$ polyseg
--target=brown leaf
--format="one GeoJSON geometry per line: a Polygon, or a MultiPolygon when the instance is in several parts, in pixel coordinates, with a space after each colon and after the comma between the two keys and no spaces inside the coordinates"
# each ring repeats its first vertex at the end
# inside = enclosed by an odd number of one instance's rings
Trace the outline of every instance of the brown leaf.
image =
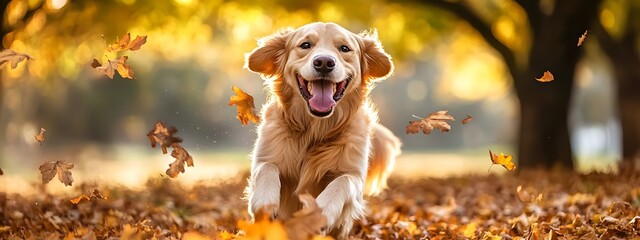
{"type": "Polygon", "coordinates": [[[103,65],[96,59],[93,59],[91,66],[95,69],[104,74],[111,79],[113,79],[116,70],[122,78],[134,79],[134,72],[129,64],[125,64],[129,57],[125,56],[120,57],[120,58],[112,60],[108,59],[107,64],[103,65]]]}
{"type": "Polygon", "coordinates": [[[236,95],[231,96],[228,105],[231,106],[237,106],[237,114],[236,118],[245,126],[246,126],[250,120],[256,124],[260,122],[260,117],[256,114],[254,102],[254,98],[239,88],[232,85],[232,88],[236,95]]]}
{"type": "Polygon", "coordinates": [[[90,197],[95,197],[97,199],[108,199],[102,195],[101,194],[99,191],[100,190],[94,189],[91,193],[90,197]]]}
{"type": "Polygon", "coordinates": [[[428,117],[422,118],[418,117],[414,115],[413,116],[422,120],[410,122],[406,129],[406,134],[413,134],[418,133],[421,129],[424,134],[430,134],[433,129],[438,129],[442,132],[448,132],[452,127],[445,121],[456,121],[453,117],[449,115],[447,110],[442,110],[444,111],[439,111],[431,113],[428,117]]]}
{"type": "Polygon", "coordinates": [[[153,148],[155,148],[157,143],[161,143],[160,144],[163,154],[167,154],[167,148],[175,143],[179,143],[182,142],[182,139],[173,135],[178,131],[176,127],[171,127],[167,128],[163,123],[157,122],[154,128],[147,135],[150,141],[153,148]]]}
{"type": "Polygon", "coordinates": [[[464,125],[468,123],[473,120],[473,117],[468,115],[468,116],[460,122],[464,125]]]}
{"type": "Polygon", "coordinates": [[[4,173],[2,169],[0,167],[0,175],[3,175],[4,173]]]}
{"type": "Polygon", "coordinates": [[[290,239],[294,240],[299,239],[299,240],[308,239],[312,236],[320,233],[322,228],[326,227],[327,221],[326,217],[322,214],[322,210],[318,207],[314,198],[308,194],[300,194],[299,198],[303,205],[302,209],[294,213],[292,218],[285,221],[285,228],[290,239]]]}
{"type": "Polygon", "coordinates": [[[537,81],[542,82],[549,82],[554,80],[554,78],[553,74],[549,71],[545,71],[542,77],[540,78],[536,78],[537,81]]]}
{"type": "Polygon", "coordinates": [[[586,31],[579,37],[577,45],[578,47],[582,45],[587,36],[588,32],[588,30],[584,30],[586,31]]]}
{"type": "Polygon", "coordinates": [[[42,143],[45,139],[44,132],[45,134],[46,130],[47,129],[41,128],[39,134],[35,136],[34,137],[35,141],[39,143],[40,143],[41,146],[42,143]]]}
{"type": "Polygon", "coordinates": [[[73,168],[75,164],[70,163],[60,160],[61,161],[50,162],[46,162],[40,165],[39,169],[42,175],[43,184],[50,182],[57,174],[59,181],[65,184],[65,186],[71,186],[73,182],[72,172],[68,170],[73,168]]]}
{"type": "Polygon", "coordinates": [[[5,49],[0,52],[0,66],[8,62],[12,63],[11,64],[11,69],[15,69],[19,63],[25,60],[33,60],[33,59],[30,55],[23,53],[18,53],[11,49],[5,49]]]}
{"type": "Polygon", "coordinates": [[[192,157],[180,144],[175,143],[171,145],[173,149],[170,155],[176,159],[173,163],[169,164],[170,168],[165,171],[167,175],[173,178],[177,177],[179,173],[184,173],[185,170],[184,165],[186,161],[187,166],[192,167],[194,166],[192,157]]]}
{"type": "Polygon", "coordinates": [[[107,51],[111,52],[115,52],[129,50],[133,51],[141,49],[139,48],[146,43],[147,36],[137,36],[132,42],[131,39],[130,33],[126,33],[121,39],[117,39],[115,43],[113,44],[109,44],[107,47],[107,51]]]}

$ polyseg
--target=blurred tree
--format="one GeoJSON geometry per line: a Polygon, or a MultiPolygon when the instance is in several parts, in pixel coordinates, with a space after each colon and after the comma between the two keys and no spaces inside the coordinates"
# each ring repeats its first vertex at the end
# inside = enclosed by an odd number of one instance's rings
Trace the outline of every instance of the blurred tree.
{"type": "Polygon", "coordinates": [[[591,29],[591,25],[596,17],[601,0],[569,0],[559,1],[537,0],[516,0],[517,8],[509,7],[482,16],[480,12],[493,9],[490,2],[482,2],[481,6],[473,7],[479,2],[463,1],[428,0],[419,2],[449,11],[472,26],[502,57],[514,81],[515,89],[519,99],[521,113],[518,150],[518,163],[523,168],[539,167],[550,168],[558,165],[572,170],[574,166],[568,127],[568,113],[574,78],[575,67],[582,51],[576,45],[578,37],[587,29],[591,29]],[[523,11],[529,29],[515,33],[517,38],[530,36],[530,45],[521,49],[505,44],[504,40],[499,38],[495,32],[499,32],[501,16],[514,12],[523,11]],[[534,77],[540,77],[544,71],[552,71],[556,80],[550,83],[542,83],[535,81],[534,77]]]}
{"type": "Polygon", "coordinates": [[[613,74],[617,84],[617,103],[622,132],[622,157],[624,162],[627,166],[634,167],[636,159],[640,159],[640,49],[638,43],[639,39],[638,32],[640,32],[640,15],[636,13],[640,11],[640,1],[606,1],[602,7],[599,21],[595,21],[595,32],[600,46],[612,64],[613,74]]]}

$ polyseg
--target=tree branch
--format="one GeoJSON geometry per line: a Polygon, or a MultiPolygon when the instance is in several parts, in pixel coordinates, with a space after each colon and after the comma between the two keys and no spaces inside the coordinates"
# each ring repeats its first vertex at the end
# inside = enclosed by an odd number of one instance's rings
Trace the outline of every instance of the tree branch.
{"type": "Polygon", "coordinates": [[[426,4],[448,11],[452,13],[472,26],[485,40],[493,48],[501,55],[510,71],[515,78],[517,76],[514,74],[518,72],[518,68],[515,55],[507,46],[498,40],[492,32],[490,25],[486,23],[481,17],[466,5],[464,3],[456,2],[452,2],[444,0],[427,0],[419,2],[426,4]]]}

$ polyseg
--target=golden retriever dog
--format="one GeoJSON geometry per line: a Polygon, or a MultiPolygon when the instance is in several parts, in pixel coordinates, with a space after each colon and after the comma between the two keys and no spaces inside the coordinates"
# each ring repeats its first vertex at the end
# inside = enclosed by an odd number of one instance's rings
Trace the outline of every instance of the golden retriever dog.
{"type": "Polygon", "coordinates": [[[376,110],[370,101],[369,94],[375,82],[386,78],[393,73],[393,64],[389,55],[384,52],[375,32],[353,33],[334,23],[312,23],[294,30],[290,29],[280,31],[259,41],[259,46],[246,56],[246,68],[261,75],[267,82],[269,97],[262,109],[262,121],[257,129],[258,135],[252,155],[251,174],[246,192],[251,214],[264,207],[271,205],[277,206],[274,217],[286,219],[302,207],[297,195],[307,193],[315,197],[318,205],[327,219],[326,231],[333,236],[341,239],[347,237],[355,221],[364,217],[365,204],[363,196],[377,194],[384,188],[396,158],[400,153],[400,140],[378,122],[376,110]]]}

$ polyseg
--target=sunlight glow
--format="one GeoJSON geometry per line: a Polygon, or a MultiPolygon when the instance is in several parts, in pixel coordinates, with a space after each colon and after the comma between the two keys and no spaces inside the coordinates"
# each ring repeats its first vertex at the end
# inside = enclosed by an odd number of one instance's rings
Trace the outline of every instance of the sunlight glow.
{"type": "Polygon", "coordinates": [[[610,29],[614,28],[615,24],[615,17],[612,11],[608,9],[604,9],[600,14],[600,16],[599,18],[601,23],[606,29],[610,29]]]}
{"type": "Polygon", "coordinates": [[[48,6],[52,9],[54,10],[58,10],[60,9],[66,5],[68,1],[66,0],[51,0],[48,2],[48,6]]]}

